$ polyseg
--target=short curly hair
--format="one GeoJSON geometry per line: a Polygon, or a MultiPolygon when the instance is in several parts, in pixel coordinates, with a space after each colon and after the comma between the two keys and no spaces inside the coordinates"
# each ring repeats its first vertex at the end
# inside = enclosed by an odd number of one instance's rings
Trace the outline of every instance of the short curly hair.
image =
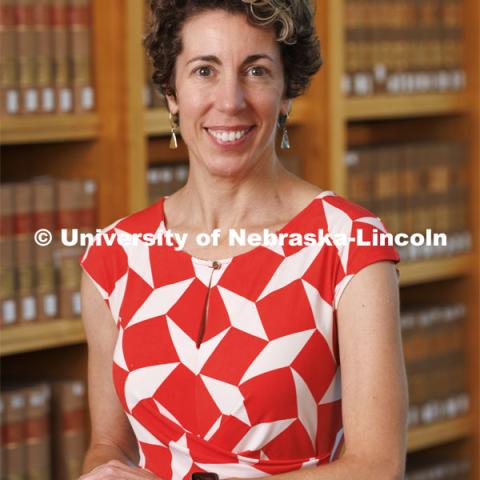
{"type": "Polygon", "coordinates": [[[153,64],[152,80],[162,94],[175,96],[175,62],[182,49],[180,32],[187,19],[210,10],[223,10],[228,12],[245,14],[250,24],[265,27],[273,26],[280,47],[284,70],[286,90],[285,94],[287,98],[292,99],[303,94],[310,82],[311,77],[318,71],[322,64],[320,45],[314,26],[314,12],[310,0],[150,0],[150,27],[143,41],[153,64]]]}

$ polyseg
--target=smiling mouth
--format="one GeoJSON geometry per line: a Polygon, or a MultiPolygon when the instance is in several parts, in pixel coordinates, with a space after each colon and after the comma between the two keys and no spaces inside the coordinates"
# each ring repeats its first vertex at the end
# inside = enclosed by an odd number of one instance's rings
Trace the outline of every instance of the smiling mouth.
{"type": "Polygon", "coordinates": [[[238,143],[244,139],[256,126],[252,126],[250,127],[241,129],[233,130],[223,130],[218,128],[214,129],[206,128],[207,133],[216,140],[219,144],[233,144],[238,143]]]}

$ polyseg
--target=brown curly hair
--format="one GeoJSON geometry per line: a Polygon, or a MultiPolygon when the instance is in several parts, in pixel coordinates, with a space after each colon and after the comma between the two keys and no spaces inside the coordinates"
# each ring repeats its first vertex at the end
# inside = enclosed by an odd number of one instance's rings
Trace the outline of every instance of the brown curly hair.
{"type": "Polygon", "coordinates": [[[287,98],[292,99],[303,94],[310,82],[311,77],[318,71],[322,64],[319,41],[314,28],[314,13],[310,0],[150,0],[150,27],[143,42],[152,61],[154,69],[152,77],[154,83],[162,94],[175,96],[175,62],[182,49],[180,33],[186,20],[205,11],[218,9],[233,13],[244,13],[251,25],[267,27],[273,26],[280,47],[284,70],[287,98]]]}

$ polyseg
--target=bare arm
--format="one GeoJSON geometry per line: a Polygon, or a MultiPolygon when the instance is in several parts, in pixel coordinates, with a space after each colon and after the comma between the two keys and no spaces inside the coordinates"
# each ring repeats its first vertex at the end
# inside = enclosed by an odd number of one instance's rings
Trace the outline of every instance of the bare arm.
{"type": "Polygon", "coordinates": [[[106,463],[111,460],[118,460],[126,464],[132,464],[137,462],[138,456],[135,437],[114,389],[112,374],[112,362],[114,349],[118,331],[110,311],[89,277],[82,271],[81,295],[83,323],[88,345],[88,368],[89,400],[92,428],[90,445],[83,464],[83,472],[88,472],[98,465],[106,463]]]}
{"type": "Polygon", "coordinates": [[[345,453],[339,460],[318,467],[273,476],[279,480],[399,480],[404,478],[406,447],[408,392],[400,330],[399,313],[398,282],[394,266],[391,262],[383,261],[369,265],[355,275],[345,289],[339,303],[337,312],[342,380],[342,405],[345,442],[345,453]]]}

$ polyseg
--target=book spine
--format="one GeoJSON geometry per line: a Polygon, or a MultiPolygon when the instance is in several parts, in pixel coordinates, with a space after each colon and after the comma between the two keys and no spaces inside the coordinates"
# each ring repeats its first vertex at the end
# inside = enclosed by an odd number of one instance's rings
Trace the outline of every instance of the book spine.
{"type": "Polygon", "coordinates": [[[444,0],[442,3],[442,44],[441,48],[442,54],[442,63],[445,69],[444,76],[444,90],[464,90],[466,83],[464,68],[464,52],[463,43],[464,38],[463,29],[464,17],[463,0],[444,0]]]}
{"type": "Polygon", "coordinates": [[[17,50],[15,0],[0,0],[0,115],[13,114],[18,114],[20,109],[19,100],[18,84],[19,80],[18,75],[17,50]]]}
{"type": "Polygon", "coordinates": [[[53,418],[53,453],[55,478],[60,478],[63,480],[76,480],[81,474],[82,464],[86,449],[86,437],[85,418],[86,406],[85,387],[82,381],[66,381],[53,383],[52,393],[54,413],[53,418]]]}
{"type": "Polygon", "coordinates": [[[7,475],[6,480],[17,480],[25,478],[26,471],[25,452],[24,422],[25,416],[25,395],[20,391],[12,390],[2,392],[5,413],[2,428],[2,442],[4,450],[6,469],[7,475]]]}
{"type": "Polygon", "coordinates": [[[25,453],[28,479],[43,480],[49,480],[51,477],[50,462],[50,450],[49,435],[50,389],[48,384],[38,384],[25,389],[26,401],[25,430],[25,453]]]}
{"type": "Polygon", "coordinates": [[[376,12],[374,17],[372,20],[371,31],[372,47],[372,59],[371,70],[373,74],[373,93],[378,94],[383,94],[386,90],[387,66],[386,58],[384,54],[386,50],[385,45],[388,39],[387,38],[385,24],[385,11],[383,7],[385,3],[383,0],[376,0],[373,2],[376,12]]]}
{"type": "Polygon", "coordinates": [[[52,25],[53,47],[54,80],[55,92],[55,109],[56,113],[62,113],[71,112],[73,108],[73,97],[70,82],[69,53],[70,49],[68,31],[68,16],[67,11],[68,5],[67,0],[52,0],[52,25]]]}
{"type": "MultiPolygon", "coordinates": [[[[38,308],[38,320],[46,320],[58,317],[58,296],[56,290],[57,284],[54,263],[54,245],[51,243],[43,246],[35,244],[35,263],[36,285],[36,296],[38,308]]],[[[48,178],[33,179],[32,183],[34,208],[33,215],[33,230],[46,229],[53,234],[56,230],[55,219],[55,204],[56,200],[55,183],[55,179],[46,177],[48,178]]]]}
{"type": "Polygon", "coordinates": [[[15,253],[14,249],[15,245],[14,222],[14,188],[13,184],[2,184],[0,187],[0,196],[2,207],[0,214],[0,259],[2,267],[0,270],[0,327],[7,326],[13,324],[17,321],[16,290],[15,263],[15,253]]]}
{"type": "Polygon", "coordinates": [[[53,84],[53,54],[52,21],[52,9],[51,0],[36,0],[34,4],[34,31],[36,51],[36,82],[39,98],[40,110],[45,113],[52,113],[55,109],[55,98],[53,84]]]}
{"type": "Polygon", "coordinates": [[[37,316],[37,308],[35,295],[34,260],[34,249],[32,215],[32,188],[30,182],[17,182],[14,189],[15,201],[14,230],[15,234],[15,245],[18,291],[18,318],[20,322],[30,322],[35,320],[37,316]]]}
{"type": "Polygon", "coordinates": [[[35,66],[36,62],[35,55],[35,39],[33,7],[33,0],[18,0],[16,7],[16,22],[18,51],[19,73],[20,101],[20,109],[21,113],[26,114],[38,112],[39,106],[38,92],[36,88],[36,75],[35,66]]]}
{"type": "Polygon", "coordinates": [[[72,246],[62,245],[60,241],[61,230],[66,229],[69,233],[73,230],[79,229],[80,222],[82,221],[82,211],[84,199],[84,189],[83,180],[79,179],[71,180],[58,180],[57,239],[57,247],[55,252],[57,265],[59,274],[59,313],[62,318],[66,318],[80,315],[80,305],[79,298],[81,274],[81,268],[78,262],[78,258],[84,248],[79,245],[72,246]]]}
{"type": "Polygon", "coordinates": [[[71,0],[68,18],[69,35],[71,48],[70,52],[72,69],[71,76],[73,91],[73,110],[77,112],[91,111],[94,107],[94,94],[92,68],[91,47],[92,23],[91,16],[91,4],[90,0],[71,0]]]}

